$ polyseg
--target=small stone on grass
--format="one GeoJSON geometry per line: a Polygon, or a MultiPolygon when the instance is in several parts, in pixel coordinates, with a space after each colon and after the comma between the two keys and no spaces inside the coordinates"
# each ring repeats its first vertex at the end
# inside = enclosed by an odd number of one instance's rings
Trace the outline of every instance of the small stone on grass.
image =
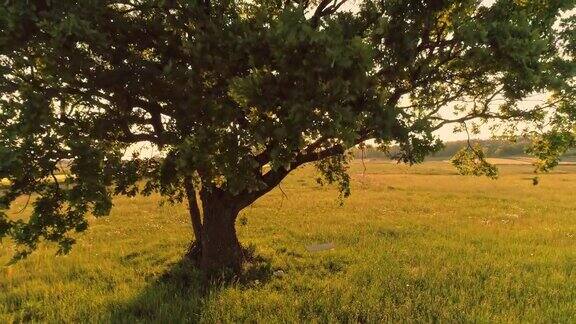
{"type": "Polygon", "coordinates": [[[306,247],[306,249],[310,252],[318,252],[330,250],[334,249],[336,247],[334,243],[324,243],[320,244],[313,244],[306,247]]]}

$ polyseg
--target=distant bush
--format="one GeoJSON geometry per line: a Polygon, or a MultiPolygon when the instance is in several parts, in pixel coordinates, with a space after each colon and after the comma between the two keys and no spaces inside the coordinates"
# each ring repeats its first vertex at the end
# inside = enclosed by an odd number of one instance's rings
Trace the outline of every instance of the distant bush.
{"type": "MultiPolygon", "coordinates": [[[[523,139],[512,142],[504,140],[491,139],[489,140],[472,140],[470,144],[474,145],[479,144],[483,149],[487,157],[492,158],[516,157],[529,156],[524,152],[528,144],[528,141],[523,139]]],[[[455,155],[460,150],[468,145],[467,141],[452,141],[446,143],[443,149],[429,157],[432,159],[449,159],[455,155]]],[[[369,159],[392,159],[398,151],[398,148],[394,146],[390,147],[388,152],[385,152],[372,145],[366,145],[364,152],[364,158],[369,159]]],[[[355,158],[362,158],[362,150],[356,146],[352,151],[355,158]]],[[[576,150],[572,149],[565,154],[565,158],[576,158],[576,150]]]]}

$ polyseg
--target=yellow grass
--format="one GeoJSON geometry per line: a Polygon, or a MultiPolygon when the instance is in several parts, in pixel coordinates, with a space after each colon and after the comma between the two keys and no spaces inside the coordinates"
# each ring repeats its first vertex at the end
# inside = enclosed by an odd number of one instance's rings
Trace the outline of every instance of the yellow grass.
{"type": "MultiPolygon", "coordinates": [[[[562,166],[551,174],[542,176],[540,186],[531,186],[532,167],[528,165],[503,165],[500,180],[458,176],[448,163],[431,162],[412,168],[386,163],[369,162],[365,173],[358,162],[351,171],[354,176],[352,197],[340,208],[334,188],[317,187],[311,167],[300,170],[282,183],[287,198],[277,189],[242,212],[237,228],[242,242],[256,246],[256,252],[267,260],[255,273],[255,279],[247,283],[215,288],[207,296],[200,293],[198,273],[180,260],[192,235],[185,206],[158,206],[159,198],[116,198],[114,211],[109,217],[92,220],[89,232],[78,237],[79,242],[70,255],[56,258],[52,247],[42,245],[38,252],[19,264],[0,268],[0,322],[190,322],[222,323],[253,322],[545,322],[576,322],[576,166],[562,166]],[[335,249],[314,253],[308,252],[307,245],[331,242],[335,249]]],[[[0,263],[5,264],[15,248],[5,240],[0,247],[0,263]]],[[[19,210],[25,203],[22,199],[13,209],[19,210]]]]}

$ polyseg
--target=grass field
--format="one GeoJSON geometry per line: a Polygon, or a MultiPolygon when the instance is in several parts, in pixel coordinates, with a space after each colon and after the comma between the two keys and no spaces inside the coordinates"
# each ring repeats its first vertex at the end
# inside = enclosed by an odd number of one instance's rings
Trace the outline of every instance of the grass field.
{"type": "MultiPolygon", "coordinates": [[[[269,260],[258,271],[259,278],[246,283],[216,287],[205,297],[200,293],[199,276],[180,260],[192,235],[184,206],[159,206],[157,198],[116,198],[114,211],[109,217],[91,220],[91,230],[79,237],[79,242],[69,256],[54,257],[54,248],[44,246],[27,260],[12,266],[0,266],[0,322],[40,321],[53,322],[293,322],[304,321],[327,322],[425,321],[458,322],[576,322],[576,166],[561,166],[554,173],[542,176],[540,186],[531,186],[532,167],[528,165],[502,165],[500,180],[458,176],[448,164],[435,161],[411,168],[387,163],[370,162],[364,174],[360,163],[354,163],[352,173],[354,178],[352,195],[340,208],[334,188],[318,187],[311,168],[300,169],[282,184],[283,192],[275,190],[242,213],[238,226],[241,242],[256,246],[256,253],[269,260]],[[334,250],[312,253],[305,247],[317,243],[334,243],[334,250]],[[271,275],[281,269],[283,276],[271,275]]],[[[5,240],[0,247],[0,265],[6,264],[14,248],[5,240]]],[[[19,210],[26,203],[24,198],[13,210],[19,210]]]]}

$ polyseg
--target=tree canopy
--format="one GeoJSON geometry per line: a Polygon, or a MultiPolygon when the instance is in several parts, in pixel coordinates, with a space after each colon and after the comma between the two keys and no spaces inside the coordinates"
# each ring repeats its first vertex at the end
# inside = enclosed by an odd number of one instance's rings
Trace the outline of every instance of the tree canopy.
{"type": "MultiPolygon", "coordinates": [[[[84,0],[80,1],[8,0],[0,3],[0,177],[10,183],[0,194],[0,237],[9,236],[23,247],[18,256],[25,256],[43,240],[60,243],[61,252],[67,252],[74,241],[70,233],[84,231],[88,226],[86,215],[104,216],[111,212],[113,195],[161,194],[169,201],[188,200],[197,239],[207,246],[219,235],[219,230],[201,232],[224,217],[234,220],[237,212],[277,186],[288,173],[306,163],[314,162],[327,181],[339,184],[344,195],[349,194],[346,150],[372,138],[382,145],[397,144],[402,162],[416,163],[442,147],[435,131],[450,124],[473,131],[477,124],[493,120],[506,134],[527,134],[536,139],[530,150],[539,157],[543,171],[555,165],[559,156],[575,144],[575,80],[576,27],[575,0],[500,0],[488,5],[476,0],[361,0],[353,10],[344,9],[350,0],[84,0]],[[26,220],[9,219],[6,212],[20,196],[33,196],[33,214],[26,220]],[[151,143],[159,153],[152,157],[133,150],[142,143],[151,143]],[[219,206],[230,206],[230,216],[219,216],[219,206]],[[537,94],[546,100],[530,101],[537,94]]],[[[463,154],[461,164],[476,163],[481,154],[463,154]]]]}

